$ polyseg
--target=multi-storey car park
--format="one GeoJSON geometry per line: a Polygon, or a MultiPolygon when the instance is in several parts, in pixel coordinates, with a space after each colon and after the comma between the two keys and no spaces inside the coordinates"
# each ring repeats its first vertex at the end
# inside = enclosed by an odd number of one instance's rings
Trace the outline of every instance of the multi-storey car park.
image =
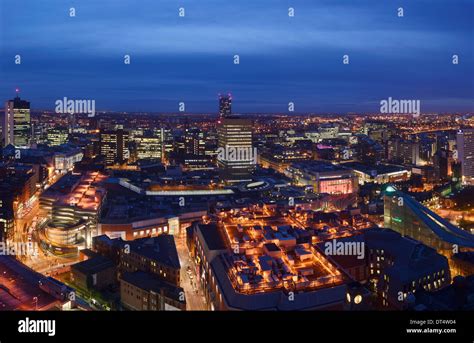
{"type": "Polygon", "coordinates": [[[43,217],[48,218],[45,224],[39,231],[39,236],[42,247],[56,255],[67,256],[77,256],[80,248],[89,247],[93,236],[97,235],[96,226],[102,203],[105,199],[106,193],[102,185],[107,177],[97,172],[89,172],[85,174],[77,174],[69,173],[64,176],[56,183],[45,191],[40,198],[40,212],[43,217]]]}

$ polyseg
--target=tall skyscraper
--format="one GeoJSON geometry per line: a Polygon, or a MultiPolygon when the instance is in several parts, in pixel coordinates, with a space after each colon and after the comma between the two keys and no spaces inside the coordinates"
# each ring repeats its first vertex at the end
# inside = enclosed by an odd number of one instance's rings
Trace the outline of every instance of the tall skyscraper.
{"type": "Polygon", "coordinates": [[[252,143],[252,133],[253,125],[251,120],[233,116],[231,117],[223,118],[218,126],[218,151],[217,160],[220,171],[221,179],[227,183],[234,183],[248,181],[252,181],[252,173],[255,168],[256,164],[257,155],[252,143]]]}
{"type": "Polygon", "coordinates": [[[222,119],[231,116],[232,112],[231,108],[232,102],[232,97],[230,93],[227,95],[219,95],[219,119],[222,119]]]}
{"type": "Polygon", "coordinates": [[[11,144],[17,147],[29,147],[31,140],[32,133],[31,132],[30,103],[24,100],[21,100],[17,92],[17,96],[12,100],[7,101],[5,104],[5,109],[3,127],[4,146],[11,144]]]}
{"type": "Polygon", "coordinates": [[[231,104],[232,98],[230,93],[226,96],[219,95],[219,118],[217,127],[218,141],[217,162],[220,169],[220,179],[227,183],[235,183],[248,181],[252,181],[252,175],[257,163],[257,153],[253,146],[253,125],[252,120],[233,115],[231,111],[231,104]]]}
{"type": "Polygon", "coordinates": [[[101,155],[105,157],[106,165],[123,164],[129,157],[129,152],[128,148],[129,136],[128,132],[122,129],[112,130],[106,130],[102,129],[100,133],[100,147],[101,155]]]}
{"type": "Polygon", "coordinates": [[[474,131],[473,127],[468,129],[462,129],[458,131],[457,136],[457,147],[458,159],[461,163],[462,184],[474,185],[474,131]]]}
{"type": "Polygon", "coordinates": [[[393,162],[411,165],[417,165],[421,162],[420,157],[420,143],[416,141],[412,140],[406,140],[398,138],[394,138],[388,141],[388,160],[393,162]]]}
{"type": "Polygon", "coordinates": [[[203,131],[197,128],[190,128],[186,129],[184,138],[185,140],[185,153],[192,155],[204,155],[205,151],[205,140],[203,131]]]}

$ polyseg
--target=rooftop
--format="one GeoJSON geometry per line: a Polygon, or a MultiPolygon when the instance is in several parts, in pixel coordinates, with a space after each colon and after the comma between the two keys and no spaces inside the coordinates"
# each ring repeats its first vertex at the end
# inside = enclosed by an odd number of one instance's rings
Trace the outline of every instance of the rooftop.
{"type": "Polygon", "coordinates": [[[391,164],[365,164],[357,162],[348,162],[341,165],[358,171],[368,175],[376,174],[374,176],[382,174],[387,174],[405,171],[409,171],[405,167],[391,164]]]}
{"type": "Polygon", "coordinates": [[[398,233],[390,229],[381,229],[379,228],[366,231],[364,235],[366,244],[370,248],[383,250],[394,258],[394,265],[386,272],[398,278],[409,280],[416,279],[420,272],[425,272],[430,271],[435,272],[439,270],[440,265],[447,265],[447,259],[443,255],[438,254],[436,250],[406,236],[402,236],[398,233]]]}
{"type": "Polygon", "coordinates": [[[167,198],[152,196],[140,195],[121,187],[117,189],[111,185],[107,185],[108,193],[107,199],[102,208],[100,222],[104,224],[129,223],[143,220],[161,218],[167,218],[170,216],[177,216],[184,213],[206,211],[209,209],[206,203],[186,199],[186,206],[179,206],[179,201],[173,198],[167,198]]]}
{"type": "Polygon", "coordinates": [[[274,216],[266,216],[262,213],[256,219],[249,219],[244,215],[238,214],[225,218],[220,229],[229,245],[232,246],[232,252],[224,256],[223,261],[229,278],[235,290],[240,293],[249,294],[272,292],[280,290],[310,291],[319,288],[324,288],[344,282],[342,274],[328,260],[313,247],[311,234],[306,230],[300,227],[293,226],[287,218],[274,216]]]}
{"type": "Polygon", "coordinates": [[[221,255],[214,259],[211,263],[211,267],[222,292],[223,297],[230,308],[241,310],[249,310],[253,311],[262,310],[272,311],[283,310],[312,310],[320,308],[339,309],[344,299],[346,291],[346,286],[337,282],[326,285],[327,287],[301,292],[295,292],[294,298],[290,300],[290,298],[284,289],[275,289],[270,292],[264,292],[249,294],[245,294],[241,293],[234,288],[227,274],[225,256],[221,255]]]}
{"type": "Polygon", "coordinates": [[[74,264],[71,268],[80,272],[87,275],[92,275],[113,267],[116,265],[109,259],[103,256],[98,255],[84,261],[74,264]]]}
{"type": "Polygon", "coordinates": [[[310,161],[305,161],[293,163],[291,166],[293,168],[303,170],[307,172],[314,173],[331,172],[348,170],[340,165],[333,164],[327,161],[317,160],[312,160],[310,161]]]}
{"type": "Polygon", "coordinates": [[[130,250],[135,253],[139,254],[145,257],[158,261],[163,264],[169,266],[173,268],[180,269],[180,264],[179,259],[173,235],[163,234],[156,237],[147,238],[143,238],[132,241],[127,242],[130,246],[130,250]]]}
{"type": "Polygon", "coordinates": [[[0,256],[0,311],[5,310],[33,310],[37,309],[42,310],[54,307],[58,302],[53,296],[43,291],[39,286],[39,281],[45,278],[44,276],[34,271],[10,256],[0,256]],[[38,302],[34,303],[33,300],[36,296],[38,302]]]}
{"type": "Polygon", "coordinates": [[[206,243],[207,247],[211,250],[223,250],[227,248],[221,233],[216,224],[200,224],[196,227],[202,235],[206,243]]]}
{"type": "Polygon", "coordinates": [[[97,211],[104,196],[104,190],[101,186],[102,182],[108,177],[97,172],[88,172],[83,174],[77,174],[69,173],[64,176],[42,194],[41,199],[50,199],[59,205],[74,206],[86,210],[97,211]]]}

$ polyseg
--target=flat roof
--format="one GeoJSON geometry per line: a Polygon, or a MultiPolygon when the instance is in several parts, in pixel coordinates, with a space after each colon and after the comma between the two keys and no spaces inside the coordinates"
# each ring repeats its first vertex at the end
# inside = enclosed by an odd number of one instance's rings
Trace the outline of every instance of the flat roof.
{"type": "Polygon", "coordinates": [[[250,294],[243,294],[236,291],[229,279],[226,269],[223,255],[218,255],[211,263],[211,267],[222,292],[223,297],[230,308],[240,310],[248,310],[255,311],[260,310],[279,311],[283,310],[287,311],[296,310],[312,310],[320,308],[325,308],[342,309],[342,303],[344,302],[346,291],[346,285],[343,283],[303,292],[295,292],[292,300],[283,290],[279,290],[250,294]]]}
{"type": "Polygon", "coordinates": [[[115,267],[115,264],[109,258],[99,255],[96,256],[75,264],[71,266],[72,269],[80,272],[87,275],[92,275],[110,268],[115,267]]]}
{"type": "Polygon", "coordinates": [[[84,174],[78,174],[68,173],[50,187],[41,195],[40,199],[53,199],[58,205],[76,206],[82,209],[96,211],[102,200],[104,191],[100,184],[108,177],[97,172],[88,172],[84,174]]]}
{"type": "Polygon", "coordinates": [[[178,203],[173,204],[170,200],[160,199],[156,199],[152,197],[148,197],[144,195],[119,193],[117,190],[108,191],[107,201],[102,206],[100,221],[101,224],[124,224],[153,219],[162,219],[165,225],[169,216],[177,216],[195,213],[198,215],[203,215],[201,212],[207,213],[208,208],[207,204],[194,201],[187,201],[186,206],[178,206],[178,203]]]}
{"type": "Polygon", "coordinates": [[[402,166],[395,165],[391,164],[365,164],[357,162],[348,162],[341,164],[344,166],[364,173],[365,174],[371,175],[374,170],[378,174],[386,174],[400,172],[404,171],[408,171],[408,169],[402,166]]]}
{"type": "Polygon", "coordinates": [[[210,250],[223,250],[227,248],[227,247],[221,234],[219,229],[216,224],[198,224],[198,229],[201,233],[204,239],[207,246],[210,250]]]}
{"type": "Polygon", "coordinates": [[[162,234],[156,237],[136,239],[136,240],[127,242],[130,246],[131,251],[146,257],[157,261],[163,264],[171,267],[176,269],[180,269],[180,263],[173,235],[162,234]]]}
{"type": "Polygon", "coordinates": [[[344,166],[334,164],[328,161],[316,160],[312,160],[310,161],[305,161],[292,163],[291,166],[292,168],[299,169],[307,171],[317,173],[326,172],[343,171],[348,169],[343,167],[344,166]]]}
{"type": "Polygon", "coordinates": [[[39,281],[46,277],[34,271],[11,256],[0,256],[0,311],[5,310],[24,310],[47,309],[55,306],[59,301],[49,294],[42,290],[39,286],[39,281]],[[37,299],[37,304],[32,301],[35,296],[37,299]]]}

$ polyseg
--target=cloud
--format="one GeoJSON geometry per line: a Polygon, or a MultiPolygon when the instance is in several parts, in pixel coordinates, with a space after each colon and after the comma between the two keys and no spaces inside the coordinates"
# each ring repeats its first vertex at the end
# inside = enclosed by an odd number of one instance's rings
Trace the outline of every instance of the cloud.
{"type": "Polygon", "coordinates": [[[447,45],[465,46],[470,36],[446,31],[439,31],[433,28],[429,21],[419,15],[414,19],[412,13],[405,18],[396,17],[396,7],[366,1],[337,3],[325,1],[312,3],[295,1],[296,18],[288,18],[288,2],[273,0],[226,2],[212,0],[184,1],[183,6],[186,10],[186,17],[179,18],[177,3],[169,2],[142,1],[138,3],[132,0],[91,2],[78,2],[74,5],[77,12],[75,19],[68,17],[68,7],[61,1],[54,1],[39,5],[37,1],[27,0],[23,5],[31,10],[18,11],[20,5],[10,4],[5,13],[19,13],[14,16],[5,15],[6,37],[16,37],[5,42],[6,50],[32,50],[40,54],[48,54],[48,50],[56,49],[62,53],[90,55],[121,54],[125,51],[143,55],[187,54],[192,58],[191,54],[250,54],[291,52],[297,50],[316,50],[332,49],[344,51],[363,51],[381,55],[434,52],[447,45]],[[423,22],[428,22],[428,26],[423,26],[423,22]]]}
{"type": "Polygon", "coordinates": [[[0,99],[11,96],[11,89],[20,86],[31,94],[30,99],[36,104],[63,96],[95,97],[102,106],[119,109],[125,103],[129,110],[138,104],[157,110],[174,109],[175,102],[168,99],[185,98],[197,104],[212,99],[212,104],[205,103],[202,108],[214,108],[214,94],[221,90],[233,90],[237,100],[235,105],[248,104],[243,108],[274,109],[279,99],[298,98],[299,109],[328,108],[358,104],[360,109],[369,101],[398,91],[424,99],[443,99],[434,104],[440,107],[463,106],[470,103],[459,100],[470,96],[474,87],[472,78],[474,59],[471,1],[413,0],[398,3],[369,0],[257,0],[224,1],[220,0],[183,0],[179,1],[135,0],[86,0],[66,2],[62,0],[3,0],[0,6],[0,69],[2,84],[0,99]],[[20,66],[12,66],[12,56],[21,52],[24,63],[20,66]],[[460,55],[461,65],[454,66],[449,62],[453,52],[460,55]],[[122,62],[123,54],[132,54],[132,64],[125,68],[122,62]],[[234,53],[241,55],[241,65],[236,68],[231,64],[234,53]],[[340,60],[343,54],[350,54],[351,66],[343,66],[340,60]],[[395,14],[398,6],[404,6],[406,17],[398,18],[395,14]],[[77,17],[71,19],[67,13],[70,6],[75,6],[77,17]],[[289,5],[294,7],[297,15],[290,19],[287,14],[289,5]],[[186,8],[186,18],[177,17],[180,5],[186,8]]]}

